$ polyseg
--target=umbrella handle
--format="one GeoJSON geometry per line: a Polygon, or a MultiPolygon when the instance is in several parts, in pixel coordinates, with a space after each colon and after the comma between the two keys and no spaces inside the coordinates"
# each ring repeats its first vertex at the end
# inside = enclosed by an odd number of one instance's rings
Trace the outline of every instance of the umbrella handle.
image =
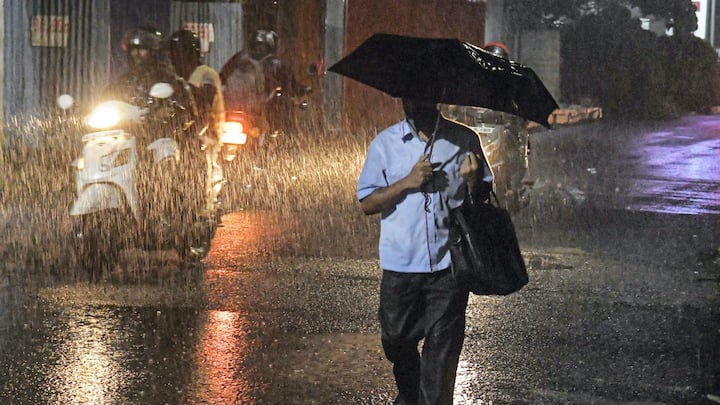
{"type": "MultiPolygon", "coordinates": [[[[435,127],[431,136],[429,142],[430,147],[428,153],[428,159],[432,157],[432,153],[434,145],[434,143],[437,131],[438,131],[441,114],[440,110],[438,108],[437,113],[435,127]]],[[[441,103],[443,102],[445,98],[446,88],[444,87],[443,86],[441,98],[441,103]]]]}
{"type": "Polygon", "coordinates": [[[435,127],[428,142],[428,146],[426,148],[426,154],[428,155],[428,159],[432,158],[432,153],[434,145],[435,138],[439,127],[439,124],[441,116],[441,112],[438,110],[437,114],[436,119],[435,127]]]}

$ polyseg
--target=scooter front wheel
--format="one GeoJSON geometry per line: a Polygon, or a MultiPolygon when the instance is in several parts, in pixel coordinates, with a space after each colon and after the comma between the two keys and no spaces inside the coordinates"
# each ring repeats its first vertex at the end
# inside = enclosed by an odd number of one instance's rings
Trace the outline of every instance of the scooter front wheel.
{"type": "Polygon", "coordinates": [[[109,210],[105,212],[88,214],[77,217],[74,225],[75,231],[74,240],[76,260],[79,270],[84,272],[88,275],[89,283],[98,282],[103,273],[111,271],[118,262],[122,248],[122,241],[121,234],[123,230],[121,214],[116,210],[109,210]]]}
{"type": "Polygon", "coordinates": [[[216,221],[212,218],[199,218],[196,223],[184,231],[182,238],[177,249],[179,255],[182,261],[186,264],[194,266],[198,265],[202,260],[206,258],[210,250],[211,242],[214,236],[217,225],[216,221]]]}

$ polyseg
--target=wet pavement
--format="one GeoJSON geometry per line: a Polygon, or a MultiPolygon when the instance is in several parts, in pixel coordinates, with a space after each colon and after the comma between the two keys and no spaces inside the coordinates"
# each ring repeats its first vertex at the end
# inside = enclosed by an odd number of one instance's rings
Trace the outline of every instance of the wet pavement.
{"type": "MultiPolygon", "coordinates": [[[[157,404],[389,404],[395,394],[389,365],[382,355],[375,316],[380,276],[375,258],[377,224],[356,211],[324,212],[316,216],[307,214],[307,208],[274,211],[250,209],[227,214],[201,271],[180,269],[174,253],[126,252],[121,265],[98,285],[90,286],[81,278],[68,277],[73,260],[46,254],[50,251],[63,252],[62,229],[19,236],[25,222],[16,217],[34,208],[3,210],[4,234],[18,236],[3,246],[4,272],[0,286],[0,403],[157,404]],[[56,247],[34,248],[39,241],[56,247]],[[330,220],[338,214],[347,215],[347,220],[330,220]]],[[[676,170],[663,179],[696,180],[700,186],[683,190],[698,197],[685,199],[638,186],[650,158],[643,153],[623,155],[627,149],[595,134],[608,128],[588,127],[571,139],[560,130],[534,142],[535,170],[539,180],[533,203],[514,219],[532,282],[521,292],[508,297],[472,297],[468,309],[468,327],[455,392],[455,404],[521,403],[536,404],[704,404],[720,392],[720,234],[720,204],[711,201],[718,180],[676,170]],[[655,194],[650,200],[672,206],[669,210],[633,206],[649,199],[639,193],[655,194]],[[692,215],[676,214],[684,199],[689,210],[703,209],[692,215]],[[601,155],[580,153],[589,147],[609,152],[601,155]]],[[[62,217],[63,204],[31,215],[29,219],[62,217]]],[[[718,153],[712,138],[701,141],[718,153]]],[[[31,220],[33,227],[41,228],[43,220],[31,220]]]]}
{"type": "Polygon", "coordinates": [[[544,180],[560,184],[576,192],[575,199],[587,199],[586,204],[597,207],[678,214],[720,214],[720,115],[696,115],[660,124],[635,124],[631,127],[617,127],[601,122],[583,126],[583,131],[577,132],[574,126],[534,135],[538,147],[532,158],[532,169],[542,174],[544,180]]]}

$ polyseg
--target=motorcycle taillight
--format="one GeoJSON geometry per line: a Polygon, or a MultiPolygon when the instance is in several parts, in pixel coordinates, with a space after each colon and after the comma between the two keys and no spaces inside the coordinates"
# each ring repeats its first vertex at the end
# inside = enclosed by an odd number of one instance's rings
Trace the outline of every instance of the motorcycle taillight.
{"type": "Polygon", "coordinates": [[[243,125],[239,122],[228,122],[223,123],[223,129],[222,133],[220,137],[220,142],[224,144],[230,144],[241,145],[246,143],[247,139],[247,134],[243,130],[243,125]]]}

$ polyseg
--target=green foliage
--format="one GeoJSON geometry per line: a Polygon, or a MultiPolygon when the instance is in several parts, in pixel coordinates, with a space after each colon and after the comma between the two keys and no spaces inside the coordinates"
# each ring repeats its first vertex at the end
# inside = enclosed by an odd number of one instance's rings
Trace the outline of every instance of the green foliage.
{"type": "Polygon", "coordinates": [[[561,73],[562,81],[561,85],[564,98],[570,102],[588,98],[595,100],[603,107],[607,117],[626,118],[663,118],[691,111],[703,111],[713,103],[713,74],[716,63],[716,54],[709,44],[691,35],[677,35],[670,37],[658,37],[648,31],[642,30],[637,19],[631,19],[629,10],[622,6],[609,7],[599,14],[582,17],[577,24],[564,28],[561,73]]]}
{"type": "Polygon", "coordinates": [[[564,22],[577,20],[586,9],[589,1],[585,0],[510,0],[507,4],[508,10],[508,14],[514,17],[513,21],[519,27],[526,30],[531,30],[545,28],[553,28],[564,22]]]}
{"type": "Polygon", "coordinates": [[[675,34],[680,36],[692,34],[697,28],[697,18],[695,14],[696,9],[691,0],[633,0],[632,5],[638,6],[645,15],[653,15],[659,18],[663,18],[667,21],[666,26],[674,29],[675,34]]]}
{"type": "Polygon", "coordinates": [[[593,0],[506,0],[509,15],[513,16],[514,23],[522,29],[557,28],[574,23],[584,16],[601,13],[606,10],[621,7],[639,7],[644,15],[652,14],[659,18],[664,18],[668,23],[668,28],[674,27],[676,34],[693,33],[697,28],[697,22],[694,7],[691,0],[607,0],[603,1],[593,0]]]}
{"type": "Polygon", "coordinates": [[[713,74],[717,63],[717,57],[715,52],[705,41],[693,36],[679,36],[662,39],[666,54],[668,76],[676,79],[670,81],[670,91],[674,100],[685,109],[691,111],[702,111],[715,101],[713,96],[714,78],[713,74]]]}

